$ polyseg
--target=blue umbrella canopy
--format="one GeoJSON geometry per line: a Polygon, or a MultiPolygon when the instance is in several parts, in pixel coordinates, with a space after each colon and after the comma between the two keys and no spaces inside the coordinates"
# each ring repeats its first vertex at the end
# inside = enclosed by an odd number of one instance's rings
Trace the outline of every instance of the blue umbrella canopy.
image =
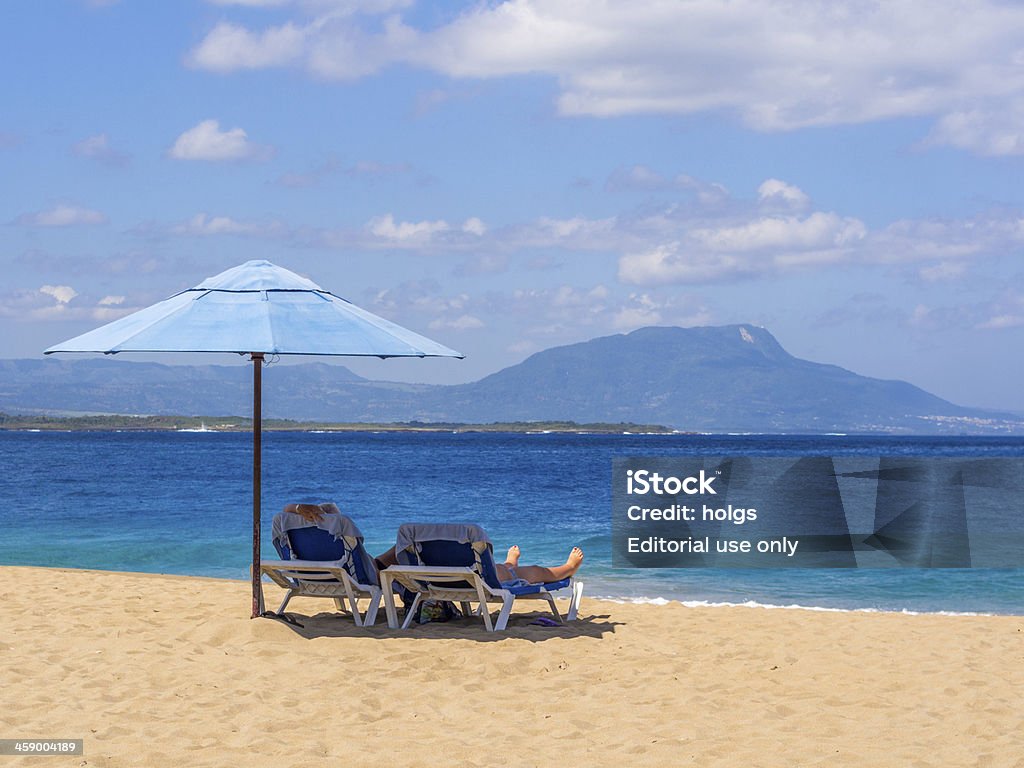
{"type": "Polygon", "coordinates": [[[250,355],[253,365],[253,508],[252,617],[264,614],[260,566],[261,487],[261,371],[265,355],[318,355],[396,357],[464,357],[460,353],[362,309],[293,272],[261,259],[229,269],[165,300],[47,349],[44,353],[197,352],[230,352],[250,355]]]}
{"type": "Polygon", "coordinates": [[[314,282],[262,259],[248,262],[228,270],[156,304],[47,349],[45,354],[64,352],[93,352],[114,354],[121,352],[224,352],[293,355],[322,355],[394,357],[464,357],[460,353],[371,313],[323,289],[314,282]]]}

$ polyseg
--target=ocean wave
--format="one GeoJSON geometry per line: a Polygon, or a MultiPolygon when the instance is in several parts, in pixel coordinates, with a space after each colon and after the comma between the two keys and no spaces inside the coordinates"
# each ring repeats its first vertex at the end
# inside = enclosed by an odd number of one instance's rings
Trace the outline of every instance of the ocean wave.
{"type": "Polygon", "coordinates": [[[873,608],[843,608],[794,604],[783,605],[753,601],[735,602],[700,600],[675,600],[662,597],[648,597],[644,596],[626,597],[596,595],[591,598],[621,604],[653,605],[660,606],[676,603],[688,608],[755,608],[771,610],[797,610],[817,612],[890,614],[937,616],[997,616],[1001,614],[978,612],[961,612],[941,610],[931,611],[918,611],[906,609],[892,610],[873,608]]]}

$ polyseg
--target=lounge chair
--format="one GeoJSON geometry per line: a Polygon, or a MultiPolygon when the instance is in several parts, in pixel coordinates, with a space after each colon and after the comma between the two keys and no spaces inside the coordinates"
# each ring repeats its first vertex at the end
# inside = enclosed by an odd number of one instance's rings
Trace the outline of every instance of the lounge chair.
{"type": "Polygon", "coordinates": [[[545,599],[554,617],[561,623],[564,619],[559,612],[552,593],[569,589],[570,601],[565,620],[575,620],[583,586],[573,578],[545,584],[508,583],[503,585],[498,580],[491,542],[480,526],[465,524],[403,524],[398,531],[396,553],[399,564],[380,571],[389,628],[398,628],[398,620],[393,591],[395,581],[415,595],[401,628],[408,628],[422,599],[458,602],[467,615],[472,614],[471,603],[477,603],[487,631],[506,629],[513,602],[517,599],[545,599]],[[497,617],[493,622],[487,603],[502,603],[497,617]]]}
{"type": "Polygon", "coordinates": [[[313,523],[294,513],[282,512],[274,516],[272,524],[273,543],[282,559],[278,561],[262,561],[260,570],[287,591],[277,613],[283,613],[291,598],[297,596],[333,598],[339,611],[351,613],[357,626],[374,625],[382,597],[377,568],[363,546],[363,537],[356,525],[332,504],[323,506],[329,510],[319,523],[313,523]],[[357,601],[360,597],[370,600],[365,615],[361,616],[357,601]]]}

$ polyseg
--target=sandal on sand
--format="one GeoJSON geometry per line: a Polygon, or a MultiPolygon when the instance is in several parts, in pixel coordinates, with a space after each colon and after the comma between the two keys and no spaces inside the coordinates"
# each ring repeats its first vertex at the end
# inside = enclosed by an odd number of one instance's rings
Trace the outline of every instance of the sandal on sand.
{"type": "Polygon", "coordinates": [[[532,625],[538,625],[542,626],[551,627],[560,626],[560,623],[552,619],[545,616],[542,616],[529,623],[532,625]]]}

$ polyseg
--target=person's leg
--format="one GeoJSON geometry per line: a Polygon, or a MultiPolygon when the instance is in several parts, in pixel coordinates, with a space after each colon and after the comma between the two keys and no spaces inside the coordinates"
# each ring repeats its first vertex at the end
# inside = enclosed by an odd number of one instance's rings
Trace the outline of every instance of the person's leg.
{"type": "Polygon", "coordinates": [[[513,545],[509,548],[504,565],[514,568],[518,565],[519,559],[521,555],[521,551],[518,545],[513,545]]]}
{"type": "Polygon", "coordinates": [[[509,549],[504,563],[495,563],[496,572],[499,582],[511,581],[519,578],[517,571],[518,562],[521,554],[521,551],[518,545],[513,545],[509,549]]]}
{"type": "Polygon", "coordinates": [[[548,567],[533,565],[517,566],[516,571],[518,576],[532,583],[540,583],[558,581],[574,575],[581,566],[583,559],[583,551],[578,547],[574,547],[571,551],[565,564],[560,566],[548,567]]]}

